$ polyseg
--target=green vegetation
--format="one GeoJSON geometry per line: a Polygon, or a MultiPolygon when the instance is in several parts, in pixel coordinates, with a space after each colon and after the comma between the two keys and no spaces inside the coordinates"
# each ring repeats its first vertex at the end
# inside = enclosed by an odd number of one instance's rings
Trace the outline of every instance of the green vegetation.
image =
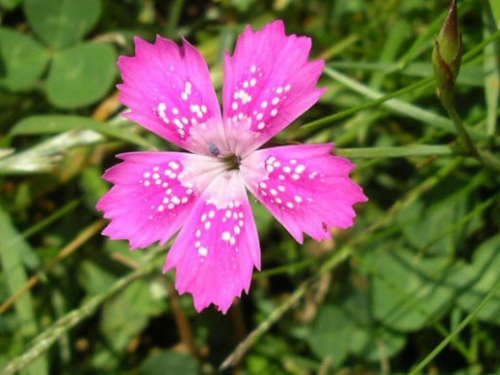
{"type": "Polygon", "coordinates": [[[461,0],[457,7],[464,55],[454,90],[455,109],[448,100],[444,109],[437,95],[432,60],[434,41],[447,15],[448,0],[271,0],[169,1],[149,0],[0,0],[0,374],[113,374],[146,375],[236,374],[281,375],[380,373],[482,374],[500,372],[500,135],[498,129],[500,94],[500,2],[496,0],[461,0]],[[337,154],[348,157],[358,165],[352,176],[361,185],[371,202],[358,206],[355,227],[334,233],[334,241],[296,243],[263,207],[253,201],[262,249],[263,271],[255,273],[250,294],[235,302],[226,316],[211,309],[196,314],[190,296],[178,296],[173,287],[174,273],[160,273],[169,244],[131,252],[124,241],[111,241],[99,234],[105,224],[94,205],[110,186],[100,178],[104,170],[117,162],[115,153],[138,150],[173,150],[173,146],[122,117],[114,85],[119,82],[116,56],[133,54],[132,36],[139,35],[151,41],[157,33],[178,40],[183,36],[199,48],[209,64],[219,96],[221,92],[224,50],[230,50],[246,23],[258,28],[279,17],[284,20],[288,31],[313,38],[313,57],[325,59],[327,67],[319,85],[329,89],[319,103],[277,137],[280,143],[335,142],[337,154]]]}

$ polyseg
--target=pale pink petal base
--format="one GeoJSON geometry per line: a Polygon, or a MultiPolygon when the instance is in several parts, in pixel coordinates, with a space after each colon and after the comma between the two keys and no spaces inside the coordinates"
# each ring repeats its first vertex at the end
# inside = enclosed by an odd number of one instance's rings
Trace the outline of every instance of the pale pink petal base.
{"type": "Polygon", "coordinates": [[[103,177],[114,184],[111,190],[106,193],[97,204],[97,209],[104,212],[104,217],[112,220],[102,233],[116,240],[122,239],[129,240],[131,248],[143,248],[157,241],[165,244],[185,221],[205,184],[211,180],[210,170],[203,173],[199,171],[199,166],[204,164],[208,157],[172,152],[135,152],[119,155],[123,162],[107,170],[103,177]],[[195,172],[199,177],[196,184],[188,177],[195,172]]]}
{"type": "Polygon", "coordinates": [[[243,290],[248,292],[251,281],[253,267],[260,268],[260,249],[256,228],[244,186],[238,171],[223,173],[206,188],[168,254],[164,272],[176,267],[176,289],[182,294],[188,292],[192,294],[196,310],[200,311],[213,303],[224,313],[229,309],[235,297],[239,297],[243,290]]]}
{"type": "Polygon", "coordinates": [[[349,174],[355,166],[346,159],[331,155],[332,144],[324,145],[309,145],[287,146],[258,150],[242,162],[242,174],[248,187],[261,203],[265,205],[293,236],[298,242],[303,243],[303,233],[306,233],[318,241],[331,238],[331,228],[346,228],[352,226],[353,220],[356,215],[353,207],[355,203],[368,201],[360,187],[349,178],[349,174]]]}

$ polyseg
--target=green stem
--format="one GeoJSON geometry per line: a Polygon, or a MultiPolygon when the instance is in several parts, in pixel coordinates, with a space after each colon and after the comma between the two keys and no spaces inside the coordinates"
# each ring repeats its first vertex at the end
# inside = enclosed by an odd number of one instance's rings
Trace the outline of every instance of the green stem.
{"type": "Polygon", "coordinates": [[[455,106],[452,102],[450,105],[445,105],[445,107],[448,112],[451,119],[457,130],[459,136],[470,155],[477,156],[478,152],[476,147],[471,138],[467,130],[461,120],[457,112],[456,111],[455,106]]]}
{"type": "Polygon", "coordinates": [[[416,145],[414,146],[388,147],[372,148],[340,148],[335,151],[335,155],[351,158],[380,158],[384,157],[388,158],[416,156],[459,155],[462,153],[451,146],[445,145],[416,145]]]}
{"type": "Polygon", "coordinates": [[[467,149],[468,153],[472,156],[476,157],[484,166],[488,168],[496,171],[500,171],[500,160],[493,154],[487,150],[478,149],[472,140],[467,130],[461,120],[455,108],[454,103],[449,105],[444,105],[448,112],[456,128],[460,138],[464,144],[467,149]]]}

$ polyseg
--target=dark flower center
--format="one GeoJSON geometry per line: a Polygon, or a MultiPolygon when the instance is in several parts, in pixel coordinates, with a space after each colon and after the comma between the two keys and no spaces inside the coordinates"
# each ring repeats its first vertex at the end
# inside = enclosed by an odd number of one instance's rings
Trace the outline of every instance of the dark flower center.
{"type": "Polygon", "coordinates": [[[241,157],[237,155],[231,155],[221,158],[224,163],[227,167],[227,170],[238,170],[240,166],[241,162],[241,157]]]}

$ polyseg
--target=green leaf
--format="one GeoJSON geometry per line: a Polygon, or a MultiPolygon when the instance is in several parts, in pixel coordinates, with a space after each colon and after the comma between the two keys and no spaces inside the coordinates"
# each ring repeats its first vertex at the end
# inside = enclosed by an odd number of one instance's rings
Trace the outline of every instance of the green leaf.
{"type": "Polygon", "coordinates": [[[56,106],[62,108],[77,108],[91,104],[103,98],[109,91],[114,83],[116,72],[116,53],[114,49],[111,45],[103,43],[85,43],[59,52],[55,54],[53,64],[50,71],[47,83],[47,92],[49,101],[56,106]]]}
{"type": "Polygon", "coordinates": [[[453,227],[469,211],[471,203],[470,191],[478,187],[485,179],[479,175],[470,181],[451,177],[444,181],[432,192],[423,195],[399,212],[397,221],[401,228],[405,238],[410,245],[418,249],[423,253],[450,255],[454,254],[460,247],[467,235],[477,227],[477,219],[467,226],[453,227]]]}
{"type": "Polygon", "coordinates": [[[60,133],[68,131],[86,129],[92,130],[109,137],[122,140],[140,146],[149,148],[152,146],[140,137],[128,131],[109,124],[86,117],[70,115],[38,115],[25,118],[15,125],[9,133],[14,136],[25,135],[32,135],[60,133]]]}
{"type": "Polygon", "coordinates": [[[376,323],[372,317],[369,296],[365,291],[356,291],[339,305],[326,304],[321,307],[312,329],[310,337],[310,342],[313,349],[319,356],[324,357],[329,356],[333,364],[339,364],[341,360],[349,354],[353,354],[364,358],[369,361],[377,361],[393,357],[402,349],[406,341],[404,336],[395,333],[376,323]]]}
{"type": "MultiPolygon", "coordinates": [[[[13,225],[7,212],[3,211],[0,206],[0,231],[1,235],[0,248],[0,260],[6,280],[7,285],[11,295],[15,293],[27,283],[28,277],[23,263],[23,255],[31,253],[32,250],[27,242],[21,236],[13,225]]],[[[16,311],[19,324],[19,329],[22,335],[26,340],[30,339],[37,333],[38,329],[35,316],[33,300],[30,292],[26,292],[15,300],[14,306],[16,311]]],[[[47,374],[47,363],[45,357],[41,357],[30,366],[29,371],[31,375],[47,374]]]]}
{"type": "Polygon", "coordinates": [[[37,42],[28,36],[6,28],[0,28],[0,85],[12,91],[23,90],[31,88],[38,80],[44,71],[46,67],[48,59],[47,51],[37,42]]]}
{"type": "Polygon", "coordinates": [[[197,368],[198,366],[195,360],[188,355],[171,351],[162,350],[150,354],[146,360],[142,364],[140,368],[140,374],[143,375],[194,375],[198,374],[197,368]]]}
{"type": "Polygon", "coordinates": [[[319,311],[311,332],[310,341],[311,346],[315,353],[321,357],[329,357],[331,363],[337,365],[341,364],[348,354],[351,339],[352,327],[349,320],[341,310],[331,305],[323,305],[319,311]]]}
{"type": "Polygon", "coordinates": [[[165,299],[155,299],[152,288],[154,284],[145,280],[138,280],[130,286],[123,292],[104,304],[102,312],[101,330],[110,345],[116,350],[121,351],[125,349],[132,338],[139,334],[148,324],[149,318],[162,312],[165,308],[165,299]]]}
{"type": "Polygon", "coordinates": [[[86,0],[82,1],[66,0],[25,0],[25,12],[29,23],[38,37],[55,49],[60,49],[74,44],[81,40],[96,24],[100,16],[101,10],[101,0],[86,0]]]}
{"type": "Polygon", "coordinates": [[[92,261],[83,261],[79,267],[78,277],[81,281],[81,284],[86,291],[88,299],[89,298],[104,292],[109,289],[118,278],[116,275],[104,266],[92,261]]]}
{"type": "Polygon", "coordinates": [[[458,287],[449,281],[459,270],[455,265],[450,263],[446,257],[434,257],[424,258],[396,245],[383,246],[388,250],[373,251],[365,254],[363,266],[367,272],[373,275],[372,283],[373,313],[376,319],[394,329],[402,331],[414,331],[437,320],[449,308],[451,300],[458,291],[458,287]]]}
{"type": "Polygon", "coordinates": [[[500,29],[500,2],[499,2],[496,0],[489,0],[489,3],[491,8],[492,14],[495,20],[498,29],[499,27],[500,29]]]}
{"type": "MultiPolygon", "coordinates": [[[[496,235],[482,243],[475,252],[472,264],[464,266],[463,271],[457,274],[454,280],[461,288],[464,291],[458,299],[458,304],[468,312],[473,311],[478,304],[499,280],[500,258],[500,235],[496,235]]],[[[496,294],[484,308],[477,313],[476,318],[496,324],[500,324],[500,295],[496,294]]]]}

